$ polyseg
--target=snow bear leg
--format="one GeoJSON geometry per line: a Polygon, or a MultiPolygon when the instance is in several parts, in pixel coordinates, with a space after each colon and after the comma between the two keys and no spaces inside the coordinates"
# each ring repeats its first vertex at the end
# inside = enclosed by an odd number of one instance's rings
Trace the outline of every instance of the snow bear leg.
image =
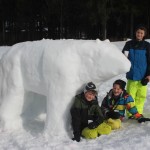
{"type": "MultiPolygon", "coordinates": [[[[74,96],[71,96],[75,94],[67,92],[70,90],[68,88],[71,88],[71,86],[66,87],[64,86],[63,90],[58,88],[62,88],[63,87],[59,85],[56,89],[58,90],[53,90],[49,91],[47,99],[47,116],[45,126],[45,131],[50,135],[62,135],[67,133],[68,128],[70,125],[70,123],[68,122],[70,111],[69,113],[70,108],[70,104],[72,100],[69,98],[74,96]],[[59,89],[59,94],[57,93],[58,91],[59,89]]],[[[56,85],[55,86],[56,88],[56,85]]]]}
{"type": "Polygon", "coordinates": [[[5,62],[5,64],[1,64],[0,69],[1,80],[0,83],[1,83],[0,88],[0,121],[3,129],[15,129],[22,128],[22,121],[21,117],[22,109],[24,101],[24,88],[22,78],[21,69],[19,64],[19,60],[17,60],[17,61],[17,65],[15,65],[16,62],[10,63],[5,62]]]}
{"type": "Polygon", "coordinates": [[[3,98],[0,109],[0,120],[4,129],[17,129],[22,128],[22,121],[21,117],[22,109],[23,105],[24,93],[23,91],[18,89],[18,91],[15,90],[16,91],[11,94],[12,93],[8,93],[8,95],[3,98]]]}

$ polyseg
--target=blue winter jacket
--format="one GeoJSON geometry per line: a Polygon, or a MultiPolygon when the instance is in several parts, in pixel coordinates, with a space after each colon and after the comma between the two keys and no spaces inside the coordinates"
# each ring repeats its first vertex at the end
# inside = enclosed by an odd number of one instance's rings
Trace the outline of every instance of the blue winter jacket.
{"type": "Polygon", "coordinates": [[[136,81],[142,80],[144,78],[148,75],[150,75],[150,44],[146,41],[139,41],[135,40],[131,40],[127,42],[126,43],[123,49],[123,53],[125,53],[125,51],[126,51],[130,52],[128,54],[128,59],[129,59],[131,63],[131,67],[129,73],[128,71],[126,75],[127,79],[128,79],[136,81]]]}

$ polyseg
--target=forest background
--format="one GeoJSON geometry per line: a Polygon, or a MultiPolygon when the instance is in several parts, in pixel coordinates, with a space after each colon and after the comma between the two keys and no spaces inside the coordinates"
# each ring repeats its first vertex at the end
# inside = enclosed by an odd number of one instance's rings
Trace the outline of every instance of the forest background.
{"type": "Polygon", "coordinates": [[[149,34],[150,28],[150,0],[0,0],[0,45],[12,45],[19,42],[28,41],[39,40],[44,38],[47,39],[94,39],[98,38],[102,40],[107,39],[111,41],[119,41],[125,40],[128,38],[133,38],[134,29],[137,25],[141,24],[147,27],[148,31],[147,38],[150,38],[149,34]]]}

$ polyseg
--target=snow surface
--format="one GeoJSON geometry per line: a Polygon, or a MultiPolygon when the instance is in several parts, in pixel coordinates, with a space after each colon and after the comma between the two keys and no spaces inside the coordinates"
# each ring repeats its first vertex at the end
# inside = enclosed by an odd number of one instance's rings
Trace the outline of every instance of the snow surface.
{"type": "MultiPolygon", "coordinates": [[[[30,91],[23,93],[25,94],[23,107],[21,107],[21,117],[23,120],[23,126],[19,129],[17,123],[12,130],[11,128],[5,130],[4,125],[1,121],[0,126],[0,150],[60,150],[73,150],[77,149],[81,150],[85,149],[90,150],[127,150],[133,149],[140,150],[138,149],[146,150],[150,148],[150,142],[149,144],[150,134],[150,122],[140,124],[133,120],[126,119],[122,124],[121,129],[114,131],[109,135],[103,135],[95,139],[91,140],[82,139],[80,143],[71,140],[71,129],[69,123],[68,126],[69,128],[67,136],[61,133],[62,129],[65,129],[65,127],[61,127],[63,121],[68,122],[67,118],[59,120],[61,123],[56,124],[55,119],[50,120],[53,115],[48,113],[62,113],[63,109],[62,102],[57,109],[50,107],[51,108],[50,112],[47,112],[50,127],[56,127],[56,129],[61,128],[61,130],[58,130],[57,135],[48,134],[45,132],[46,110],[47,101],[46,100],[47,94],[42,91],[46,86],[42,86],[41,91],[39,88],[35,88],[35,82],[37,78],[33,78],[28,84],[28,82],[23,85],[30,91]],[[34,84],[34,86],[30,90],[30,85],[34,84]],[[31,91],[35,89],[37,91],[31,91]]],[[[122,79],[126,81],[125,75],[123,72],[128,69],[129,65],[127,60],[120,52],[126,41],[115,42],[111,43],[107,42],[102,42],[98,40],[94,41],[85,41],[79,40],[78,44],[73,40],[65,40],[65,44],[61,44],[60,45],[61,41],[54,43],[52,47],[59,47],[63,52],[66,48],[72,50],[65,53],[67,57],[63,57],[69,59],[71,59],[76,68],[84,65],[84,68],[88,69],[86,71],[82,69],[82,75],[80,79],[82,79],[78,84],[81,83],[80,87],[84,82],[92,79],[96,82],[99,87],[99,94],[98,96],[100,105],[103,98],[112,86],[112,83],[118,78],[122,79]],[[82,61],[89,57],[89,59],[96,69],[97,73],[102,74],[102,76],[99,76],[99,81],[93,71],[93,65],[90,66],[85,67],[89,61],[82,61]],[[97,57],[92,53],[92,49],[101,50],[101,53],[96,53],[97,57]],[[100,59],[100,63],[95,64],[99,59],[97,58],[103,58],[105,59],[100,59]],[[94,74],[94,79],[92,77],[90,73],[94,74]],[[70,58],[70,56],[74,56],[73,60],[70,58]],[[87,54],[84,52],[90,49],[87,54]],[[113,67],[114,65],[114,72],[111,71],[113,67]],[[86,75],[84,80],[82,76],[86,75]],[[117,46],[120,50],[119,52],[116,46],[117,46]],[[81,60],[79,64],[77,60],[81,60]],[[123,62],[127,62],[125,66],[123,62]],[[99,46],[95,46],[96,43],[99,46]],[[81,45],[82,49],[79,49],[81,45]],[[73,51],[77,51],[74,54],[73,51]]],[[[27,69],[33,62],[37,62],[32,58],[32,53],[27,53],[28,47],[30,51],[35,48],[39,52],[41,47],[50,48],[50,45],[45,43],[48,40],[44,40],[37,43],[31,42],[26,42],[19,45],[19,48],[9,47],[0,47],[0,55],[6,63],[3,63],[3,67],[5,70],[5,67],[9,69],[7,60],[17,60],[18,56],[22,61],[23,63],[23,59],[27,61],[21,65],[21,69],[29,73],[27,69]],[[20,57],[20,49],[21,47],[24,51],[24,56],[20,57]],[[17,55],[16,51],[19,52],[19,55],[17,55]],[[13,49],[10,54],[10,49],[13,49]],[[30,59],[26,59],[30,57],[30,59]]],[[[10,108],[8,115],[16,114],[18,107],[12,105],[12,107],[7,107],[6,103],[1,106],[2,111],[0,110],[2,114],[7,112],[8,108],[10,108]],[[4,110],[6,106],[7,110],[4,110]]],[[[147,99],[144,111],[144,115],[147,117],[150,117],[149,108],[149,100],[150,94],[148,93],[147,99]]],[[[62,65],[67,64],[67,67],[72,68],[72,63],[68,63],[60,57],[62,65]]],[[[4,117],[5,121],[5,125],[11,127],[9,124],[9,118],[4,117]]],[[[69,79],[76,79],[76,74],[70,74],[69,79]]],[[[76,86],[75,90],[79,90],[79,86],[76,82],[72,84],[76,86]]],[[[57,80],[61,77],[59,76],[53,83],[62,82],[62,80],[57,80]]],[[[25,75],[25,81],[29,81],[29,76],[25,75]]],[[[53,65],[53,72],[58,68],[52,64],[49,65],[53,65]]],[[[51,133],[51,129],[47,125],[48,133],[51,133]]],[[[12,80],[7,80],[8,84],[11,85],[12,80]]],[[[16,116],[12,118],[13,119],[18,121],[16,116]]],[[[36,58],[42,55],[38,53],[36,58]]],[[[64,72],[66,72],[67,68],[63,68],[64,72]]],[[[64,100],[63,98],[64,104],[69,104],[64,100]]],[[[9,87],[9,86],[5,88],[9,91],[9,87]]],[[[65,90],[62,88],[57,87],[60,91],[60,89],[65,90]]],[[[35,75],[35,72],[29,72],[35,75]]],[[[147,90],[150,91],[150,85],[147,90]]],[[[58,95],[59,99],[62,95],[58,95]]],[[[47,62],[49,61],[45,56],[47,62]]],[[[2,83],[2,78],[0,75],[1,81],[2,83]]],[[[40,88],[40,81],[38,85],[40,88]]],[[[59,52],[55,55],[58,56],[59,52]]],[[[73,69],[70,71],[75,72],[73,69]]],[[[51,51],[50,49],[50,53],[54,53],[51,51]]],[[[45,53],[49,56],[49,53],[45,53]]],[[[54,62],[59,60],[58,58],[54,62]]],[[[44,78],[48,80],[48,77],[44,78]]],[[[54,105],[54,102],[50,103],[54,105]]],[[[12,99],[15,100],[16,97],[12,99]]]]}

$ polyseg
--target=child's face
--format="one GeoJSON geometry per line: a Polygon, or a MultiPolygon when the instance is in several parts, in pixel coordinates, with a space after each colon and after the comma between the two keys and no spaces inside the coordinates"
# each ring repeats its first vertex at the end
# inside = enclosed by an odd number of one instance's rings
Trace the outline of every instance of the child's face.
{"type": "Polygon", "coordinates": [[[85,97],[87,101],[91,101],[95,99],[96,93],[92,91],[88,91],[85,93],[85,97]]]}
{"type": "Polygon", "coordinates": [[[140,41],[143,40],[143,39],[145,35],[145,31],[140,29],[139,28],[136,32],[136,39],[140,41]]]}
{"type": "Polygon", "coordinates": [[[122,92],[123,91],[120,87],[120,85],[116,84],[114,84],[113,89],[113,94],[116,96],[120,95],[122,92]]]}

